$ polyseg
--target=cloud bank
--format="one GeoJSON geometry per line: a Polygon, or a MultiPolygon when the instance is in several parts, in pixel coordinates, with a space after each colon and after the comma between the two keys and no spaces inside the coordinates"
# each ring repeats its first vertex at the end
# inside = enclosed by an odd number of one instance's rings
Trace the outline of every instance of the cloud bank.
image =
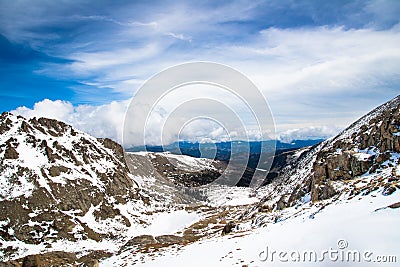
{"type": "MultiPolygon", "coordinates": [[[[32,109],[25,107],[20,107],[10,112],[16,115],[20,115],[27,118],[38,118],[43,117],[55,119],[68,123],[80,130],[97,137],[107,137],[121,143],[122,138],[125,113],[129,104],[130,100],[118,102],[114,101],[109,104],[97,106],[84,105],[74,106],[67,101],[45,99],[36,103],[32,109]]],[[[176,139],[197,142],[214,142],[234,140],[238,139],[243,140],[236,132],[229,132],[223,127],[217,123],[209,120],[198,120],[187,124],[181,131],[179,136],[173,136],[168,140],[164,140],[167,144],[176,139]]],[[[299,129],[293,129],[283,132],[278,132],[274,139],[289,143],[293,140],[317,139],[330,137],[338,133],[340,129],[335,127],[329,127],[325,126],[317,127],[312,126],[299,129]]],[[[159,134],[160,126],[164,121],[168,115],[164,110],[158,109],[153,113],[149,123],[148,144],[155,145],[160,145],[159,134]]],[[[248,136],[249,140],[260,140],[257,131],[248,131],[248,136]]],[[[167,136],[175,134],[175,130],[165,135],[167,136]]],[[[138,143],[134,145],[142,145],[138,143]]]]}
{"type": "Polygon", "coordinates": [[[59,120],[70,124],[78,129],[96,137],[108,137],[121,143],[122,137],[122,128],[126,109],[129,103],[129,100],[120,102],[114,101],[108,104],[96,106],[86,105],[73,106],[70,102],[66,101],[45,99],[45,100],[36,103],[32,109],[25,107],[20,107],[10,112],[16,115],[20,115],[27,118],[38,117],[45,117],[59,120]]]}
{"type": "MultiPolygon", "coordinates": [[[[96,5],[87,1],[64,2],[62,6],[52,1],[44,1],[32,7],[26,0],[16,1],[1,1],[0,6],[0,44],[4,49],[0,51],[2,102],[0,107],[4,110],[15,110],[29,116],[34,113],[46,115],[46,109],[55,111],[48,113],[96,136],[108,136],[120,141],[119,126],[128,101],[145,81],[163,69],[187,61],[212,61],[229,65],[244,73],[258,86],[268,101],[274,116],[278,133],[286,140],[303,136],[325,137],[334,134],[335,129],[342,129],[373,108],[398,95],[400,83],[400,2],[387,0],[351,1],[215,1],[199,3],[183,1],[157,1],[150,4],[143,2],[116,2],[111,5],[108,1],[96,1],[96,5]]],[[[199,132],[198,137],[205,140],[209,137],[199,132]]],[[[204,128],[214,132],[212,126],[204,128]]]]}

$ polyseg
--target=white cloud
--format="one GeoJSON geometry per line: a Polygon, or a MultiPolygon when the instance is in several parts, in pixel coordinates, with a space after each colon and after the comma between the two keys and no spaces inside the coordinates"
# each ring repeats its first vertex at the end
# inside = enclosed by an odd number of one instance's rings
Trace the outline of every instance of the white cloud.
{"type": "Polygon", "coordinates": [[[45,100],[35,103],[33,109],[30,109],[24,106],[23,107],[19,107],[15,110],[10,112],[14,113],[12,114],[20,115],[27,118],[38,117],[44,117],[63,121],[67,121],[69,117],[74,111],[74,107],[70,102],[58,100],[53,101],[48,99],[43,99],[45,100]]]}
{"type": "Polygon", "coordinates": [[[400,69],[400,33],[399,28],[383,31],[377,31],[369,29],[353,30],[347,30],[341,27],[319,27],[300,29],[268,29],[261,32],[259,38],[255,39],[253,43],[239,46],[229,46],[224,49],[234,55],[228,63],[247,74],[263,92],[269,101],[276,120],[277,126],[285,125],[286,129],[293,128],[302,128],[299,124],[303,123],[303,127],[334,124],[344,127],[378,105],[398,95],[398,89],[400,69]],[[293,124],[289,128],[287,124],[293,124]]]}
{"type": "Polygon", "coordinates": [[[76,128],[97,137],[108,137],[121,143],[122,137],[122,131],[125,112],[130,100],[119,102],[114,101],[108,104],[99,106],[81,105],[75,107],[69,102],[57,100],[53,101],[48,99],[36,103],[32,109],[25,107],[20,107],[10,112],[16,115],[20,115],[27,118],[38,117],[45,117],[59,120],[70,124],[76,128]]]}
{"type": "MultiPolygon", "coordinates": [[[[122,143],[122,137],[126,110],[131,100],[118,102],[114,101],[109,104],[100,106],[80,105],[75,107],[69,102],[57,100],[54,101],[46,99],[36,103],[32,109],[25,107],[20,107],[10,112],[14,114],[23,116],[27,118],[38,117],[45,117],[60,120],[72,125],[76,128],[97,137],[107,137],[122,143]]],[[[239,139],[244,140],[243,136],[234,130],[225,129],[222,125],[214,121],[206,119],[195,120],[187,124],[182,128],[169,128],[159,129],[163,124],[170,114],[165,110],[161,108],[157,108],[151,113],[146,131],[146,143],[156,145],[160,144],[161,131],[168,131],[163,133],[164,137],[163,144],[168,144],[175,141],[180,140],[204,142],[213,142],[235,140],[239,139]]],[[[330,137],[336,135],[341,128],[334,126],[310,126],[282,131],[276,135],[283,142],[290,142],[294,140],[317,139],[330,137]]],[[[247,133],[249,140],[259,140],[260,136],[259,132],[250,129],[247,133]]],[[[135,145],[141,145],[141,140],[133,140],[131,143],[135,145]]]]}
{"type": "MultiPolygon", "coordinates": [[[[301,28],[268,28],[256,30],[265,19],[255,16],[261,12],[267,12],[270,4],[272,14],[267,13],[274,19],[273,8],[278,3],[267,3],[262,11],[257,5],[262,2],[243,3],[239,2],[216,4],[211,6],[182,3],[167,4],[159,3],[149,11],[141,13],[132,8],[109,11],[109,16],[87,15],[74,18],[93,21],[110,22],[114,28],[99,32],[100,36],[78,39],[75,43],[62,43],[62,56],[76,60],[60,70],[53,66],[42,72],[47,75],[70,77],[97,88],[101,92],[111,90],[123,94],[129,99],[144,81],[165,68],[186,61],[215,61],[232,66],[244,73],[260,88],[269,102],[282,139],[295,139],[328,137],[336,133],[335,129],[344,127],[378,105],[397,95],[400,81],[400,25],[390,25],[398,19],[398,4],[388,5],[386,0],[367,1],[363,9],[354,11],[342,22],[332,23],[328,26],[312,26],[301,28]],[[357,29],[345,24],[346,20],[361,19],[365,28],[357,29]],[[249,24],[254,19],[255,27],[241,28],[241,22],[249,24]],[[334,125],[329,127],[320,125],[334,125]]],[[[36,104],[33,109],[19,108],[15,111],[26,116],[51,116],[67,122],[96,136],[108,136],[120,141],[123,115],[128,102],[115,102],[100,106],[73,106],[67,102],[45,100],[36,104]]],[[[35,7],[32,11],[40,14],[26,17],[26,21],[11,19],[6,31],[11,36],[19,29],[29,36],[29,41],[55,39],[47,36],[36,37],[40,33],[26,32],[26,26],[43,26],[46,21],[44,14],[52,14],[42,7],[35,7]]],[[[223,138],[220,129],[205,125],[201,131],[192,132],[202,139],[211,138],[223,138]]],[[[158,126],[162,118],[155,116],[153,127],[158,126]]],[[[15,10],[23,10],[17,4],[15,10]]],[[[11,12],[3,12],[8,17],[11,12]]]]}
{"type": "Polygon", "coordinates": [[[71,64],[70,67],[75,73],[86,72],[93,72],[97,71],[111,68],[117,66],[122,66],[147,59],[151,57],[155,57],[159,53],[160,49],[157,44],[152,43],[137,49],[126,48],[112,51],[94,52],[89,53],[85,52],[81,53],[76,53],[70,56],[70,58],[76,61],[71,64]]]}
{"type": "Polygon", "coordinates": [[[288,143],[292,142],[294,140],[308,140],[323,139],[328,138],[334,136],[339,133],[339,131],[343,129],[333,126],[309,126],[311,127],[306,127],[297,129],[293,129],[280,133],[279,138],[279,140],[283,142],[288,143]]]}
{"type": "Polygon", "coordinates": [[[187,41],[191,42],[192,41],[192,37],[191,36],[187,36],[183,34],[178,34],[171,32],[166,33],[167,36],[171,36],[172,37],[183,41],[187,41]]]}

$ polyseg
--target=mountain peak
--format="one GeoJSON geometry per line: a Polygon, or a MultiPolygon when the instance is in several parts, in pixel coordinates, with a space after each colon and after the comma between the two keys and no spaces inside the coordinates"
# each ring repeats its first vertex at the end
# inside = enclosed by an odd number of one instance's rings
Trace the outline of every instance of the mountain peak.
{"type": "Polygon", "coordinates": [[[27,119],[7,113],[2,113],[0,117],[0,159],[1,163],[0,172],[0,200],[1,206],[0,221],[2,225],[1,233],[7,242],[19,241],[37,244],[61,239],[74,240],[81,237],[98,240],[113,233],[113,226],[105,232],[89,224],[85,219],[92,210],[91,215],[95,221],[109,220],[117,229],[122,229],[132,223],[115,207],[114,203],[124,204],[131,200],[133,209],[137,201],[137,210],[142,204],[138,186],[131,176],[125,161],[122,147],[118,144],[109,139],[97,139],[73,128],[73,127],[57,120],[42,118],[27,119]]]}

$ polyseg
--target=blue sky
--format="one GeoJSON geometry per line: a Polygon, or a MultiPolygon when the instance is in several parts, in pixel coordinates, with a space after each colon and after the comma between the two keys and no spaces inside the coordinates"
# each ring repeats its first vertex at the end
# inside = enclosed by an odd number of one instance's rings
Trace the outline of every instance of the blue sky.
{"type": "Polygon", "coordinates": [[[193,60],[213,61],[229,65],[249,76],[268,98],[276,120],[278,131],[284,133],[305,136],[315,131],[314,135],[328,136],[379,104],[399,94],[400,75],[400,0],[351,1],[202,1],[198,3],[191,1],[37,1],[11,1],[1,0],[0,5],[0,93],[1,99],[0,110],[5,111],[15,110],[20,107],[19,112],[26,116],[51,113],[51,107],[66,107],[65,112],[58,117],[91,133],[97,132],[117,138],[118,133],[99,130],[100,124],[86,128],[78,119],[84,119],[78,111],[90,109],[92,113],[111,109],[114,117],[115,107],[119,103],[123,106],[143,82],[158,72],[172,65],[193,60]]]}

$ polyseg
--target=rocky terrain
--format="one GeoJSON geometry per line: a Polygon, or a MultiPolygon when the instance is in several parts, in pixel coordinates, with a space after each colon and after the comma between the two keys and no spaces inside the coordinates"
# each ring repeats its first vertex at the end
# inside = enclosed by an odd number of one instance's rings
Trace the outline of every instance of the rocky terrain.
{"type": "Polygon", "coordinates": [[[397,244],[398,236],[396,232],[387,233],[386,228],[394,226],[398,220],[400,177],[400,95],[367,114],[336,136],[313,146],[285,152],[276,157],[276,164],[265,184],[256,190],[244,187],[226,187],[214,184],[205,187],[227,169],[224,162],[166,153],[139,152],[125,153],[121,146],[108,139],[97,139],[78,131],[63,123],[43,118],[29,120],[6,113],[1,114],[0,137],[0,182],[1,226],[0,239],[2,266],[103,266],[164,265],[182,263],[200,266],[204,264],[215,265],[260,266],[254,251],[264,244],[266,238],[279,245],[284,241],[305,245],[303,239],[317,245],[326,244],[324,238],[339,238],[331,233],[359,240],[365,225],[372,244],[397,244]],[[193,255],[207,254],[211,256],[193,261],[193,255]],[[309,232],[319,232],[317,238],[309,232]],[[374,227],[378,221],[383,227],[374,227]],[[198,187],[205,190],[191,190],[198,187]]]}
{"type": "Polygon", "coordinates": [[[132,179],[123,155],[123,150],[120,145],[108,139],[97,139],[74,129],[70,126],[58,121],[43,118],[27,120],[4,112],[0,119],[0,157],[1,161],[0,172],[0,215],[2,252],[5,257],[18,253],[21,248],[20,243],[36,245],[51,248],[53,243],[62,240],[73,242],[77,240],[85,239],[97,241],[107,238],[114,238],[121,227],[128,227],[135,222],[122,215],[116,204],[123,205],[129,202],[142,206],[144,199],[139,192],[139,188],[136,182],[132,179]],[[91,220],[98,221],[97,225],[92,224],[91,220]]]}
{"type": "Polygon", "coordinates": [[[19,266],[31,261],[33,266],[65,266],[69,264],[91,266],[101,259],[139,244],[141,248],[147,250],[151,247],[166,247],[176,244],[184,245],[197,240],[209,234],[220,232],[231,216],[230,208],[209,207],[202,205],[205,195],[197,196],[181,190],[177,185],[197,186],[213,181],[225,169],[226,163],[205,159],[197,159],[187,156],[177,156],[166,153],[125,153],[121,146],[109,139],[97,139],[77,130],[66,124],[58,121],[44,118],[30,120],[7,113],[2,113],[0,120],[0,185],[0,239],[2,260],[10,260],[6,266],[19,266]],[[147,232],[145,228],[160,216],[172,213],[180,215],[185,220],[189,217],[195,217],[196,221],[191,221],[180,235],[147,232]],[[216,225],[209,227],[209,221],[216,225]],[[28,256],[35,253],[41,253],[36,256],[28,256]]]}
{"type": "Polygon", "coordinates": [[[400,188],[400,155],[399,151],[400,133],[400,95],[392,100],[378,107],[351,125],[338,135],[312,147],[301,149],[287,159],[287,165],[280,171],[280,176],[263,190],[267,191],[262,201],[247,211],[246,216],[254,216],[257,209],[264,211],[278,211],[310,201],[314,203],[328,199],[334,199],[348,193],[350,198],[359,195],[366,195],[372,192],[380,192],[384,195],[391,194],[400,188]],[[368,176],[368,180],[362,178],[368,176]]]}
{"type": "MultiPolygon", "coordinates": [[[[227,165],[225,161],[214,160],[203,158],[195,158],[183,155],[175,155],[167,152],[163,153],[141,152],[136,153],[128,153],[129,157],[133,157],[144,156],[151,161],[153,167],[160,175],[177,185],[191,187],[195,187],[208,184],[216,180],[224,171],[227,165]]],[[[131,169],[133,174],[138,169],[131,169]]]]}

